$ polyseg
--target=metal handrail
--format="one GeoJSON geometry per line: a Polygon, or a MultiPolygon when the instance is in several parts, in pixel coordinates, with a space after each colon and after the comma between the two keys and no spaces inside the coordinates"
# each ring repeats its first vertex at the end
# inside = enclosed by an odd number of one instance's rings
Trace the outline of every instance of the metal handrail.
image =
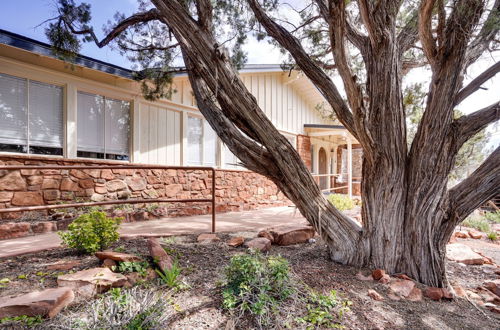
{"type": "Polygon", "coordinates": [[[32,211],[65,208],[70,208],[107,205],[130,204],[172,202],[186,203],[193,202],[211,202],[212,206],[212,232],[215,232],[216,216],[216,205],[215,201],[216,181],[216,170],[212,167],[190,167],[174,166],[152,165],[130,165],[126,164],[122,165],[115,165],[30,165],[12,165],[0,166],[0,170],[23,170],[27,169],[46,170],[54,169],[58,170],[71,169],[122,169],[162,169],[167,170],[171,169],[178,170],[187,170],[194,171],[198,170],[207,171],[211,171],[212,175],[212,198],[208,199],[166,199],[162,198],[152,199],[139,199],[117,200],[94,202],[60,204],[6,208],[0,209],[0,213],[32,211]]]}

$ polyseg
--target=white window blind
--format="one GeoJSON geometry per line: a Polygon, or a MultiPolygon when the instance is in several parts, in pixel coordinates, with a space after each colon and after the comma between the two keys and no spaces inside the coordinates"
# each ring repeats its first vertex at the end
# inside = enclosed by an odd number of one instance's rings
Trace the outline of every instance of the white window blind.
{"type": "Polygon", "coordinates": [[[203,164],[206,166],[216,166],[217,144],[217,136],[215,132],[207,121],[204,121],[203,152],[203,164]]]}
{"type": "Polygon", "coordinates": [[[6,144],[23,145],[27,145],[27,123],[28,119],[27,106],[27,80],[3,74],[0,74],[0,143],[6,144]]]}
{"type": "Polygon", "coordinates": [[[202,140],[203,132],[202,119],[200,118],[188,116],[187,134],[188,142],[188,165],[202,165],[202,140]]]}
{"type": "Polygon", "coordinates": [[[122,155],[129,155],[129,147],[128,138],[130,129],[129,128],[129,119],[130,103],[125,101],[110,99],[106,98],[105,121],[105,148],[107,153],[122,155]]]}
{"type": "Polygon", "coordinates": [[[78,151],[102,153],[105,153],[104,144],[104,99],[102,96],[80,92],[78,92],[77,103],[78,103],[77,110],[77,139],[78,151]]]}
{"type": "Polygon", "coordinates": [[[61,87],[34,81],[29,81],[29,145],[32,146],[62,148],[63,144],[64,129],[63,122],[63,92],[61,87]]]}

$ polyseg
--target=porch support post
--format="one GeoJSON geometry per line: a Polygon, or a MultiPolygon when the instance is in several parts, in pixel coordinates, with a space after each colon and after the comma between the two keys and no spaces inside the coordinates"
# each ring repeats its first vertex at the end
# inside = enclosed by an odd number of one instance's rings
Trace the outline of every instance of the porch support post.
{"type": "Polygon", "coordinates": [[[347,161],[348,181],[348,194],[349,198],[352,198],[352,143],[350,138],[348,135],[347,140],[347,161]]]}

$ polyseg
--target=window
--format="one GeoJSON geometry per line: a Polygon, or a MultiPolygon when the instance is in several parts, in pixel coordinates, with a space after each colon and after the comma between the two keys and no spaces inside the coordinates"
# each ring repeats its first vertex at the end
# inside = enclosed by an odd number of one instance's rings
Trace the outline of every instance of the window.
{"type": "Polygon", "coordinates": [[[130,103],[126,101],[112,99],[97,95],[80,92],[78,92],[77,125],[77,134],[78,138],[77,157],[122,160],[129,160],[129,138],[130,126],[129,121],[130,103]]]}
{"type": "Polygon", "coordinates": [[[62,155],[64,130],[63,121],[63,91],[61,87],[27,79],[12,76],[0,73],[0,151],[17,152],[33,154],[62,155]]]}
{"type": "Polygon", "coordinates": [[[187,161],[188,165],[195,166],[216,166],[217,144],[217,136],[206,120],[198,117],[188,116],[187,131],[187,154],[188,152],[187,161]]]}

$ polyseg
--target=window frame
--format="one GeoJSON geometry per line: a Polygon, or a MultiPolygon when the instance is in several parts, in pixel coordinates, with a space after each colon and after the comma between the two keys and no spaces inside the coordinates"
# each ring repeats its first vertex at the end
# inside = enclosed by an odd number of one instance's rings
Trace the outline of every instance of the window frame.
{"type": "Polygon", "coordinates": [[[89,160],[94,161],[116,162],[123,163],[133,163],[133,157],[134,151],[133,147],[134,131],[134,99],[125,97],[120,94],[118,95],[110,95],[114,93],[103,93],[94,89],[80,88],[82,87],[77,85],[75,97],[76,110],[75,113],[76,117],[75,138],[76,136],[75,145],[75,159],[89,160]],[[104,142],[104,147],[103,158],[98,158],[82,156],[78,156],[78,94],[83,92],[83,94],[99,96],[103,98],[104,110],[104,118],[105,120],[106,100],[123,101],[129,103],[128,118],[128,132],[127,136],[128,158],[127,160],[111,159],[106,158],[106,145],[105,141],[106,135],[105,121],[103,126],[104,128],[103,136],[104,142]]]}
{"type": "Polygon", "coordinates": [[[215,161],[213,165],[207,165],[205,162],[205,156],[204,152],[205,144],[205,124],[209,125],[205,118],[201,115],[190,113],[192,112],[187,112],[186,117],[186,130],[185,134],[186,142],[186,160],[185,162],[186,166],[194,166],[209,167],[220,168],[220,161],[221,163],[219,147],[220,143],[220,139],[214,131],[214,133],[216,138],[215,143],[215,161]],[[190,163],[189,158],[188,160],[189,150],[188,132],[189,128],[189,117],[196,118],[201,120],[201,138],[200,153],[201,159],[200,164],[194,164],[190,163]]]}
{"type": "Polygon", "coordinates": [[[33,75],[28,75],[23,72],[19,72],[16,70],[11,70],[14,72],[7,72],[3,69],[0,73],[1,74],[25,80],[26,90],[26,94],[24,97],[26,104],[27,113],[26,130],[26,140],[27,138],[26,148],[27,152],[7,151],[0,150],[0,154],[4,155],[29,156],[53,158],[67,158],[67,144],[68,140],[67,135],[67,83],[56,81],[52,79],[48,79],[44,76],[32,78],[33,75]],[[61,92],[62,128],[63,126],[62,134],[61,155],[34,153],[30,152],[30,132],[29,128],[30,108],[30,82],[33,82],[49,85],[60,88],[61,92]]]}

